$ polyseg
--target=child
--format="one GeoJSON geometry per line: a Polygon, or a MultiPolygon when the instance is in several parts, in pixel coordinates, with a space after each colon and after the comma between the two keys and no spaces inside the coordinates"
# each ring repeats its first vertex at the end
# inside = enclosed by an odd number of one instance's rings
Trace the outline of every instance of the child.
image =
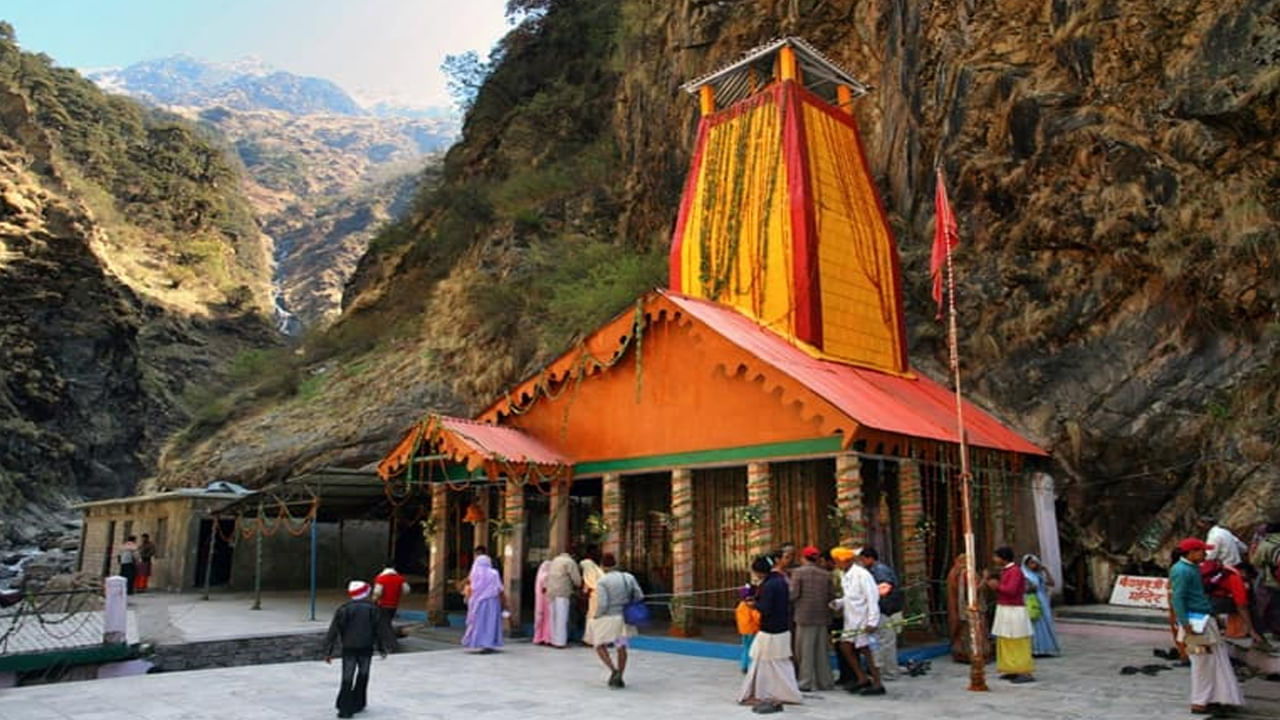
{"type": "Polygon", "coordinates": [[[760,627],[760,614],[754,605],[754,588],[750,583],[740,588],[740,601],[735,610],[735,617],[737,626],[742,642],[740,660],[741,670],[743,674],[747,673],[750,665],[749,652],[754,638],[760,627]]]}

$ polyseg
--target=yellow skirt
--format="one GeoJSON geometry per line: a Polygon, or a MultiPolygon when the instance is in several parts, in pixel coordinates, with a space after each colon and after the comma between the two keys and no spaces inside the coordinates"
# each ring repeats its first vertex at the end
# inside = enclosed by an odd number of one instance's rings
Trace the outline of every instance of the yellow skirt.
{"type": "Polygon", "coordinates": [[[1031,637],[1014,638],[996,637],[997,653],[997,671],[1001,674],[1031,674],[1034,670],[1031,637]]]}

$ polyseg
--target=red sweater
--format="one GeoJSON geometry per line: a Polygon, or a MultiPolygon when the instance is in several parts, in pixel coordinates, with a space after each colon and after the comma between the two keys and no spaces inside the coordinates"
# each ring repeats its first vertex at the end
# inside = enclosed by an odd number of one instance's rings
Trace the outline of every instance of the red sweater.
{"type": "Polygon", "coordinates": [[[405,582],[404,577],[398,573],[379,574],[375,579],[375,585],[382,585],[382,593],[377,603],[380,607],[393,609],[398,607],[405,582]]]}
{"type": "Polygon", "coordinates": [[[1020,567],[1014,563],[1010,563],[1003,568],[997,590],[997,605],[1020,606],[1025,605],[1025,598],[1026,582],[1020,567]]]}

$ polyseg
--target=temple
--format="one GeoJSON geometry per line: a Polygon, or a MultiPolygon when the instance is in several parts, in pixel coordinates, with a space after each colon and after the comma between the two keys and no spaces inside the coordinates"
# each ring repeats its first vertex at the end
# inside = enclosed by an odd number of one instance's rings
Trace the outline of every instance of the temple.
{"type": "MultiPolygon", "coordinates": [[[[538,563],[567,548],[600,545],[636,575],[649,593],[673,593],[672,632],[695,634],[700,623],[729,620],[734,588],[747,581],[750,558],[784,543],[872,545],[905,576],[917,611],[942,603],[936,584],[961,547],[955,393],[910,368],[897,248],[871,176],[851,106],[866,89],[850,74],[799,38],[785,38],[753,50],[737,62],[684,86],[702,107],[698,136],[672,239],[669,288],[654,290],[469,420],[432,415],[411,428],[377,468],[390,493],[411,508],[400,521],[421,527],[429,568],[428,609],[437,620],[455,603],[453,582],[463,576],[474,545],[486,544],[503,567],[509,595],[532,607],[532,577],[538,563]]],[[[980,551],[1005,543],[1057,557],[1051,486],[1034,472],[1044,452],[983,410],[967,402],[964,409],[976,485],[975,513],[980,551]]]]}

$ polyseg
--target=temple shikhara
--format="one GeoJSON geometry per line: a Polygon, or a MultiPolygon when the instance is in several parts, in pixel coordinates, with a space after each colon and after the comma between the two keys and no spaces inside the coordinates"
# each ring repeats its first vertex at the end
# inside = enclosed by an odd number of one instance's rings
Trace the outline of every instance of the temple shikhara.
{"type": "MultiPolygon", "coordinates": [[[[502,567],[509,595],[532,607],[532,577],[538,563],[567,548],[597,544],[635,574],[648,592],[674,594],[673,632],[694,633],[701,622],[727,621],[737,595],[723,591],[748,581],[750,559],[782,543],[872,545],[901,572],[920,611],[942,603],[936,583],[961,549],[956,411],[953,391],[913,370],[908,357],[898,250],[868,166],[852,107],[866,90],[852,75],[802,40],[788,37],[756,49],[740,60],[683,86],[701,105],[698,135],[673,234],[668,288],[654,290],[542,369],[470,419],[431,415],[410,430],[377,467],[391,498],[421,497],[398,522],[421,530],[429,566],[428,610],[438,619],[451,605],[451,581],[464,576],[474,545],[486,544],[502,567]]],[[[1036,551],[1052,566],[1057,563],[1056,524],[1047,477],[1034,472],[1045,453],[981,409],[966,402],[964,413],[973,462],[976,528],[980,558],[1000,543],[1036,551]]]]}

